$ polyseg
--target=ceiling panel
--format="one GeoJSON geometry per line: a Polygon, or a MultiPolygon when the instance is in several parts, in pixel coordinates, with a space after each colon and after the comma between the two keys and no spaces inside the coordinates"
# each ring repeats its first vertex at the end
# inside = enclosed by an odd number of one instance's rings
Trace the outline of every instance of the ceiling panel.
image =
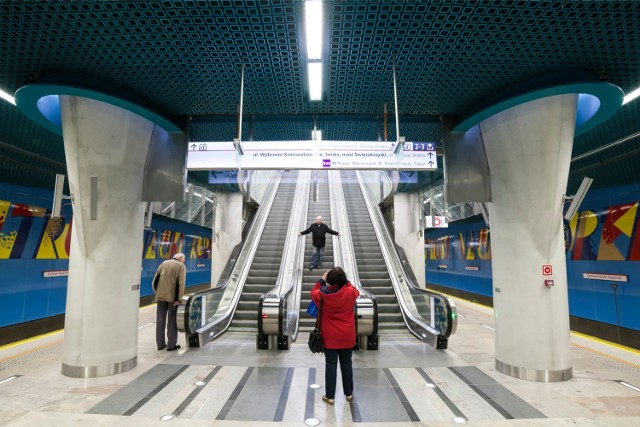
{"type": "MultiPolygon", "coordinates": [[[[326,140],[385,140],[384,119],[385,104],[388,112],[387,140],[396,140],[393,87],[393,63],[397,68],[398,103],[400,134],[408,140],[441,142],[440,115],[464,115],[494,94],[517,83],[552,72],[573,68],[587,70],[628,92],[640,85],[640,8],[634,1],[416,1],[366,0],[325,1],[324,26],[325,40],[323,101],[310,103],[307,93],[304,36],[301,20],[303,4],[300,0],[154,1],[0,1],[0,87],[12,92],[51,73],[72,72],[116,83],[179,118],[191,117],[190,138],[194,141],[232,140],[236,133],[236,117],[240,100],[241,63],[245,63],[245,84],[243,98],[243,141],[308,140],[315,124],[326,140]]],[[[573,157],[604,147],[604,151],[573,162],[568,192],[575,191],[585,173],[594,178],[595,188],[638,182],[638,139],[632,138],[609,148],[610,144],[640,132],[640,100],[622,107],[610,120],[575,139],[573,157]]],[[[28,120],[11,105],[0,101],[0,181],[49,188],[56,173],[64,173],[64,147],[61,139],[28,120]]],[[[442,180],[440,172],[430,175],[434,181],[442,180]]],[[[202,180],[202,172],[190,176],[202,180]]]]}

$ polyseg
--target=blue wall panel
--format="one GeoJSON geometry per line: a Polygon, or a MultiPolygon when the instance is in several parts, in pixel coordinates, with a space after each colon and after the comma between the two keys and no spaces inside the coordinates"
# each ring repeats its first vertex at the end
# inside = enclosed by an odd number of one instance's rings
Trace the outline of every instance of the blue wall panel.
{"type": "MultiPolygon", "coordinates": [[[[66,297],[69,241],[67,237],[72,230],[72,209],[68,202],[63,208],[63,219],[61,223],[50,218],[52,195],[50,191],[0,183],[0,327],[22,323],[63,314],[66,306],[66,297]],[[45,277],[45,272],[63,272],[61,277],[45,277]]],[[[211,229],[158,216],[154,216],[150,229],[145,230],[144,241],[140,243],[143,254],[140,297],[152,295],[151,281],[158,265],[180,250],[188,257],[185,263],[187,269],[187,287],[211,282],[211,229]]]]}
{"type": "MultiPolygon", "coordinates": [[[[640,238],[640,185],[626,186],[593,191],[588,194],[574,218],[565,224],[567,274],[570,315],[640,331],[640,238]],[[614,280],[602,280],[586,277],[586,273],[595,274],[604,279],[613,274],[614,280]],[[612,284],[617,285],[615,293],[612,284]]],[[[462,221],[451,223],[448,228],[425,230],[426,264],[426,282],[486,296],[492,296],[492,282],[489,233],[480,215],[462,221]],[[469,266],[478,267],[478,271],[468,271],[469,266]]]]}

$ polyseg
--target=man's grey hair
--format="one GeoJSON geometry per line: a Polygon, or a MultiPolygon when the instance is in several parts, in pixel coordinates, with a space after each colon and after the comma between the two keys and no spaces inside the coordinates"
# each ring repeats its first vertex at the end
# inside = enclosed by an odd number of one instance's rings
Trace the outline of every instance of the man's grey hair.
{"type": "Polygon", "coordinates": [[[177,260],[182,262],[183,261],[186,259],[185,255],[182,253],[176,253],[173,257],[173,259],[177,260]]]}

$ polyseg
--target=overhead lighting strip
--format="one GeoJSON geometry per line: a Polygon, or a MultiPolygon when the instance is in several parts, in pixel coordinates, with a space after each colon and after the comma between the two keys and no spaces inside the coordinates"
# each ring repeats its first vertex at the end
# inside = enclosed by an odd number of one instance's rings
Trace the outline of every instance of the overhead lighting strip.
{"type": "Polygon", "coordinates": [[[640,88],[637,88],[628,94],[624,96],[622,105],[624,105],[635,99],[640,96],[640,88]]]}
{"type": "Polygon", "coordinates": [[[626,382],[621,380],[617,380],[615,381],[622,385],[634,390],[638,392],[640,392],[640,388],[626,382]]]}
{"type": "Polygon", "coordinates": [[[310,101],[321,101],[322,97],[322,62],[309,62],[308,65],[309,91],[310,101]]]}
{"type": "Polygon", "coordinates": [[[322,101],[323,73],[322,53],[323,39],[322,31],[323,27],[323,5],[321,0],[307,0],[305,3],[305,30],[307,49],[309,97],[311,101],[322,101]]]}
{"type": "Polygon", "coordinates": [[[11,376],[2,380],[0,380],[0,385],[7,383],[16,379],[20,377],[22,375],[14,375],[12,376],[11,376]]]}
{"type": "Polygon", "coordinates": [[[322,25],[323,27],[322,17],[323,9],[321,0],[307,0],[305,4],[305,26],[307,46],[307,55],[309,61],[322,59],[322,25]]]}
{"type": "Polygon", "coordinates": [[[0,98],[1,98],[15,106],[16,105],[15,100],[15,99],[13,96],[1,89],[0,90],[0,98]]]}

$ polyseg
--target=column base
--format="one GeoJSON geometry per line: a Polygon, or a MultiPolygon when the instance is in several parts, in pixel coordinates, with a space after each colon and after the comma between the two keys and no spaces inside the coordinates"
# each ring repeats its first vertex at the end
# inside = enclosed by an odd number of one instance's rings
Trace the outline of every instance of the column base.
{"type": "Polygon", "coordinates": [[[61,373],[66,376],[74,378],[93,378],[113,375],[125,372],[133,368],[137,365],[137,356],[135,356],[128,360],[111,364],[99,366],[72,366],[62,363],[61,373]]]}
{"type": "Polygon", "coordinates": [[[530,381],[541,382],[557,382],[570,380],[573,377],[572,372],[572,368],[561,370],[538,370],[529,368],[513,366],[495,359],[495,369],[506,375],[513,377],[530,381]]]}

